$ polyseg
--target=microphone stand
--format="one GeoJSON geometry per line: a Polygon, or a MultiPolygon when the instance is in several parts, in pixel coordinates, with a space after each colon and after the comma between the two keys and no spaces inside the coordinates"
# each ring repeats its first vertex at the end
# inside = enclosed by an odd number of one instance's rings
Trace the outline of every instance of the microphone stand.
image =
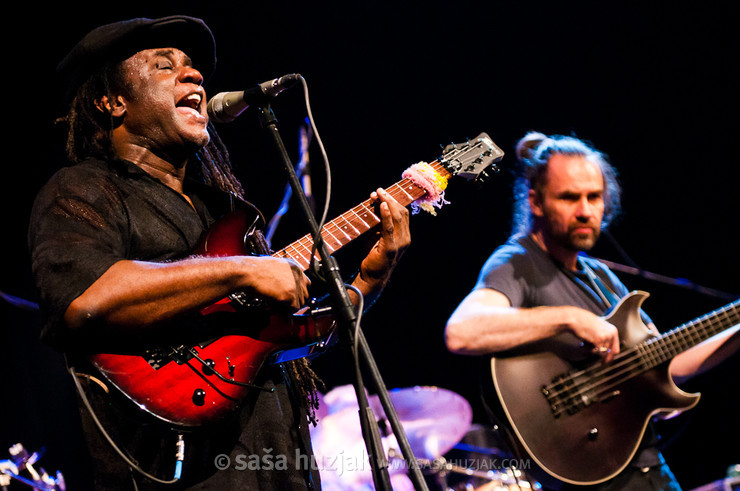
{"type": "MultiPolygon", "coordinates": [[[[356,337],[357,345],[374,381],[379,398],[402,453],[408,465],[410,476],[416,490],[427,491],[427,487],[396,412],[361,329],[353,331],[357,323],[357,316],[336,262],[327,249],[312,210],[279,132],[276,118],[267,98],[256,106],[261,126],[270,134],[278,150],[290,184],[308,223],[316,247],[320,256],[320,270],[328,285],[333,306],[337,310],[340,336],[349,347],[354,346],[356,337]]],[[[359,414],[363,437],[365,441],[376,490],[391,490],[388,461],[384,454],[378,425],[367,399],[360,373],[358,371],[355,387],[359,408],[359,414]]],[[[360,353],[354,353],[354,357],[359,357],[360,353]]]]}
{"type": "Polygon", "coordinates": [[[738,298],[737,294],[732,293],[702,286],[684,278],[675,278],[651,272],[643,269],[630,257],[621,245],[616,239],[608,230],[604,230],[603,234],[611,243],[627,264],[622,264],[598,258],[602,262],[615,271],[619,271],[636,276],[664,284],[684,288],[706,296],[720,299],[726,301],[731,301],[738,298]]]}
{"type": "MultiPolygon", "coordinates": [[[[313,213],[315,208],[310,193],[310,174],[308,157],[306,148],[309,144],[309,140],[306,129],[301,126],[300,143],[301,153],[298,164],[295,166],[296,174],[301,181],[305,193],[309,201],[313,213]]],[[[274,234],[280,221],[288,210],[289,205],[289,201],[292,196],[292,189],[289,183],[285,187],[283,199],[277,211],[268,223],[265,238],[269,246],[271,245],[274,234]]]]}

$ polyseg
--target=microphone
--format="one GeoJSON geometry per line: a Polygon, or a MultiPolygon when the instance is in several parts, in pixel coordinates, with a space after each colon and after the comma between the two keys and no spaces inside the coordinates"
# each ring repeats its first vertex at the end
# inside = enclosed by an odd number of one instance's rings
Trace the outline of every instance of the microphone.
{"type": "Polygon", "coordinates": [[[278,78],[264,82],[252,88],[242,91],[219,93],[209,100],[207,107],[207,112],[212,121],[218,123],[224,123],[231,122],[250,106],[266,100],[275,97],[291,86],[299,80],[300,74],[288,74],[278,78]]]}

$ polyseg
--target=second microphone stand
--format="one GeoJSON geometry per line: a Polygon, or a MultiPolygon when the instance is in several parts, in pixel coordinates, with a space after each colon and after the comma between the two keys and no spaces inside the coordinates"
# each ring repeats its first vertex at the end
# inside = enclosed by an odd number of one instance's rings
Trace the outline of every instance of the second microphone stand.
{"type": "MultiPolygon", "coordinates": [[[[290,184],[308,223],[317,250],[321,259],[320,266],[321,272],[327,283],[333,308],[337,310],[340,337],[345,345],[351,348],[358,364],[358,356],[363,359],[372,378],[386,416],[398,443],[409,470],[410,477],[416,490],[426,491],[428,489],[379,371],[362,331],[357,325],[358,317],[336,262],[327,249],[312,210],[279,132],[276,118],[267,99],[266,100],[257,106],[260,124],[271,136],[278,150],[290,184]],[[352,348],[358,346],[359,353],[352,348]]],[[[388,462],[383,448],[377,421],[369,404],[359,370],[354,385],[359,407],[360,424],[367,451],[376,490],[391,490],[388,462]]]]}

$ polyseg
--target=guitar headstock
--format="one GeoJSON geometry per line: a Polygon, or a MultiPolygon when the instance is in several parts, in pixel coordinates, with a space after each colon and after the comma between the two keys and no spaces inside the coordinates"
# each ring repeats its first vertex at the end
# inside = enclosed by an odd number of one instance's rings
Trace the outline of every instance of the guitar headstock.
{"type": "Polygon", "coordinates": [[[490,165],[495,173],[499,170],[495,164],[503,158],[504,153],[490,138],[486,133],[481,133],[475,138],[464,143],[447,145],[443,150],[443,155],[437,160],[452,176],[460,176],[469,180],[474,180],[486,177],[485,171],[490,165]]]}

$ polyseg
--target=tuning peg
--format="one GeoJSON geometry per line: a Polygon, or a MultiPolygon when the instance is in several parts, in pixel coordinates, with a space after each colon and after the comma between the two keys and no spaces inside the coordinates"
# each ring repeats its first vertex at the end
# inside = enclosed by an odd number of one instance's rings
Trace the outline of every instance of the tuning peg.
{"type": "Polygon", "coordinates": [[[500,172],[500,168],[494,164],[484,171],[480,172],[479,176],[475,179],[476,184],[477,183],[482,183],[486,181],[491,177],[490,173],[492,172],[496,174],[500,172]]]}

